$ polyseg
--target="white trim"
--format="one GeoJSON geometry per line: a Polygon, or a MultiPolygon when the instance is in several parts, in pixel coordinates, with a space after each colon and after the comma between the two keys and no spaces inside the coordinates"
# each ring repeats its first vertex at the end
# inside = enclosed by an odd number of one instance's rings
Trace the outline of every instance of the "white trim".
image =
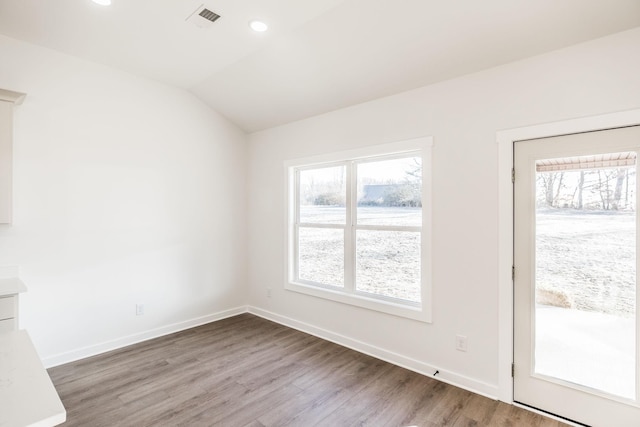
{"type": "Polygon", "coordinates": [[[333,163],[340,163],[340,159],[363,159],[367,157],[376,157],[382,155],[388,155],[399,154],[428,148],[433,146],[433,137],[429,136],[423,136],[423,137],[376,145],[355,149],[316,155],[303,158],[292,159],[285,161],[285,169],[292,167],[297,167],[302,165],[312,167],[315,165],[322,165],[326,164],[329,166],[333,163]]]}
{"type": "Polygon", "coordinates": [[[392,364],[435,379],[443,382],[495,400],[498,392],[497,386],[449,371],[437,367],[412,358],[359,341],[312,325],[253,306],[249,306],[247,312],[266,319],[340,345],[361,353],[368,355],[392,364]],[[440,372],[434,376],[435,371],[440,372]]]}
{"type": "Polygon", "coordinates": [[[499,297],[498,317],[499,321],[498,376],[498,399],[508,403],[513,403],[513,380],[511,376],[511,365],[513,361],[513,292],[511,274],[511,268],[513,264],[513,189],[511,181],[511,170],[513,166],[513,145],[514,141],[556,136],[609,129],[628,126],[640,125],[640,109],[631,110],[530,126],[500,131],[497,132],[498,154],[498,257],[498,275],[499,297]]]}
{"type": "MultiPolygon", "coordinates": [[[[285,245],[284,288],[287,290],[402,317],[429,323],[431,322],[432,302],[432,267],[431,263],[432,205],[432,155],[433,137],[425,136],[396,142],[284,161],[285,207],[285,245]],[[322,286],[294,281],[297,258],[290,255],[296,252],[297,229],[296,222],[299,218],[295,194],[299,177],[298,170],[343,164],[347,167],[347,174],[353,173],[353,164],[382,159],[398,158],[418,152],[422,159],[423,174],[422,179],[422,223],[421,227],[357,226],[363,229],[417,231],[421,232],[421,302],[415,303],[375,296],[370,297],[362,293],[355,292],[350,288],[351,282],[346,276],[343,290],[335,290],[322,286]]],[[[320,224],[310,225],[315,228],[329,228],[342,229],[353,234],[354,230],[352,218],[346,224],[324,225],[320,224]]],[[[353,264],[353,260],[349,257],[352,251],[345,251],[345,268],[347,276],[354,270],[348,266],[353,264]]],[[[347,205],[351,204],[352,212],[355,201],[350,198],[353,188],[347,194],[347,205]]],[[[353,240],[346,239],[347,244],[353,240]]]]}
{"type": "Polygon", "coordinates": [[[141,332],[101,343],[81,348],[47,357],[42,360],[45,368],[49,368],[89,357],[145,341],[174,333],[245,313],[247,312],[247,306],[243,306],[231,309],[184,321],[141,332]]]}
{"type": "Polygon", "coordinates": [[[16,92],[4,89],[0,89],[0,101],[11,102],[15,104],[15,105],[19,105],[23,102],[26,95],[25,93],[16,92]]]}
{"type": "MultiPolygon", "coordinates": [[[[421,309],[422,303],[415,303],[411,302],[403,303],[399,302],[395,303],[382,297],[369,298],[363,294],[355,293],[347,293],[337,288],[335,290],[329,287],[287,281],[285,284],[285,289],[314,297],[321,298],[345,304],[353,305],[371,310],[424,322],[430,322],[430,318],[426,310],[421,309]],[[415,305],[410,304],[418,304],[421,306],[415,305]]],[[[423,304],[428,307],[432,304],[427,299],[423,304]]]]}

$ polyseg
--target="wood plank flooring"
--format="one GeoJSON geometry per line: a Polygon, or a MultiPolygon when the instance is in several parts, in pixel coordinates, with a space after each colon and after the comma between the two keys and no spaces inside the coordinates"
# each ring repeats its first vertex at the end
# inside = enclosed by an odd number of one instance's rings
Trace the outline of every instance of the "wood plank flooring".
{"type": "Polygon", "coordinates": [[[477,395],[306,334],[249,314],[234,317],[50,369],[49,373],[67,410],[67,421],[63,426],[231,426],[235,427],[300,426],[416,426],[423,427],[446,426],[520,426],[559,427],[563,424],[527,411],[477,395]]]}

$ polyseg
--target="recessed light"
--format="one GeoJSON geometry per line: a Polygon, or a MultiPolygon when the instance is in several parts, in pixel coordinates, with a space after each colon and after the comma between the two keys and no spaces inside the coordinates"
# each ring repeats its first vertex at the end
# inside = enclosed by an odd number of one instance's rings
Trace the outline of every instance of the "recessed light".
{"type": "Polygon", "coordinates": [[[268,30],[268,25],[265,23],[261,21],[255,20],[249,22],[249,25],[251,29],[257,32],[264,32],[268,30]]]}
{"type": "Polygon", "coordinates": [[[95,3],[103,6],[107,6],[111,5],[111,0],[91,0],[95,3]]]}

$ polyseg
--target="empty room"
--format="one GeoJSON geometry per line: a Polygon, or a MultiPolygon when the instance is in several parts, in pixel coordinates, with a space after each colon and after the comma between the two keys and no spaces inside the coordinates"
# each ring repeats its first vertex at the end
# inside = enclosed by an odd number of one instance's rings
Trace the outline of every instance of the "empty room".
{"type": "Polygon", "coordinates": [[[639,252],[637,203],[640,144],[640,0],[386,0],[0,0],[0,427],[53,426],[337,426],[426,427],[443,426],[640,427],[640,322],[636,274],[639,252]]]}

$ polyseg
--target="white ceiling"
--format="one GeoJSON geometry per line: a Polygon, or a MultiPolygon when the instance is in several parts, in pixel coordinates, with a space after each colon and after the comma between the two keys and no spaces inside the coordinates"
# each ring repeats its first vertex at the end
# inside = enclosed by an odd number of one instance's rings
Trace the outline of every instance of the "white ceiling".
{"type": "Polygon", "coordinates": [[[187,89],[248,132],[259,130],[517,60],[640,26],[640,0],[271,0],[113,0],[110,7],[97,6],[89,0],[0,0],[0,33],[187,89]],[[222,16],[211,28],[202,29],[185,20],[201,3],[222,16]],[[257,17],[270,24],[270,31],[260,34],[251,32],[247,24],[257,17]]]}

